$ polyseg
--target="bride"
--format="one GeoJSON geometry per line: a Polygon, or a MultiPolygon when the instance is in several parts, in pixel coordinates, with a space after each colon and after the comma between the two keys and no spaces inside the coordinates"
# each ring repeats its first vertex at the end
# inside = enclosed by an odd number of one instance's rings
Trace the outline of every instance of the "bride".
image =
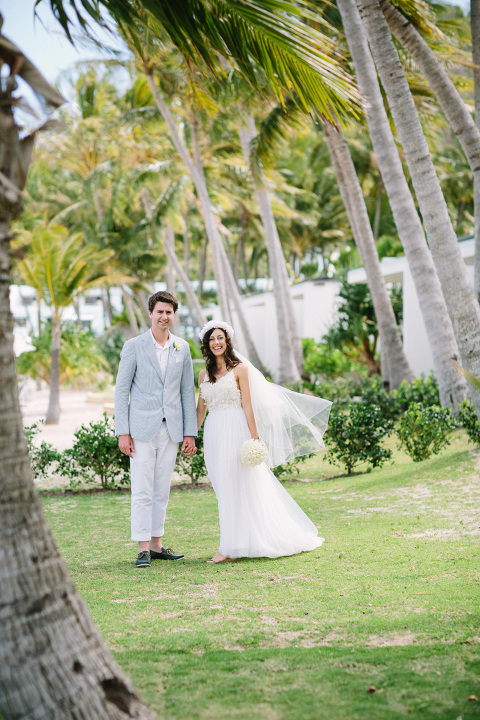
{"type": "Polygon", "coordinates": [[[199,375],[200,392],[197,408],[197,423],[199,430],[208,411],[204,434],[204,459],[218,501],[220,532],[219,550],[208,563],[234,561],[240,557],[281,557],[315,549],[323,543],[317,529],[268,468],[287,462],[296,456],[313,452],[323,447],[322,436],[326,429],[331,403],[323,399],[299,394],[268,382],[255,367],[232,348],[233,328],[224,321],[209,321],[199,334],[207,367],[199,375]],[[264,444],[265,461],[253,467],[242,462],[241,454],[243,442],[260,437],[264,444]]]}

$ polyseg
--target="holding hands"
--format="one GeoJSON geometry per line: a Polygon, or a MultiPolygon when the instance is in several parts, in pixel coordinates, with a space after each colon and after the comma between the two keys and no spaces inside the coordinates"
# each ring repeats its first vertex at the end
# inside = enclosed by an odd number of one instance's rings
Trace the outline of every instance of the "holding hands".
{"type": "Polygon", "coordinates": [[[195,443],[195,437],[191,436],[185,436],[182,444],[181,451],[185,456],[190,457],[197,453],[197,449],[195,443]]]}

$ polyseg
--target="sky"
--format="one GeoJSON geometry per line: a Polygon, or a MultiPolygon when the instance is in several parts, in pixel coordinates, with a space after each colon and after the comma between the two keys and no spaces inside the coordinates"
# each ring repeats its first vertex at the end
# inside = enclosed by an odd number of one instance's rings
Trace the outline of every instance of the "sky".
{"type": "MultiPolygon", "coordinates": [[[[61,27],[55,19],[46,0],[38,6],[37,11],[45,26],[38,19],[34,20],[34,12],[35,0],[0,0],[0,11],[4,19],[2,33],[16,44],[24,53],[51,82],[57,82],[63,71],[71,71],[76,62],[103,57],[108,57],[108,53],[102,53],[97,47],[82,47],[81,43],[74,48],[67,39],[61,27]]],[[[106,32],[99,33],[99,37],[107,43],[113,42],[106,32]]]]}

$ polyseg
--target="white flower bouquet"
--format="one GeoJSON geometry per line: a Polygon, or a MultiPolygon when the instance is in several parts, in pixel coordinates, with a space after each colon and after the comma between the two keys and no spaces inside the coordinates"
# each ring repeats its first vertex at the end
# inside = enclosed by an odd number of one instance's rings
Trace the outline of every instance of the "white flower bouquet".
{"type": "Polygon", "coordinates": [[[258,465],[267,460],[268,454],[265,443],[260,439],[251,438],[245,441],[242,446],[240,456],[243,464],[253,467],[258,465]]]}

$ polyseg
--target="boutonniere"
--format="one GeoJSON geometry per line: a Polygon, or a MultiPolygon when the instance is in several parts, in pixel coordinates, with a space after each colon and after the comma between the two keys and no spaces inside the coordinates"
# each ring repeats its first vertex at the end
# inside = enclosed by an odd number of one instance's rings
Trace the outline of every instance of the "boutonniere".
{"type": "Polygon", "coordinates": [[[181,348],[181,346],[176,340],[173,344],[174,349],[175,351],[179,351],[181,348]]]}

